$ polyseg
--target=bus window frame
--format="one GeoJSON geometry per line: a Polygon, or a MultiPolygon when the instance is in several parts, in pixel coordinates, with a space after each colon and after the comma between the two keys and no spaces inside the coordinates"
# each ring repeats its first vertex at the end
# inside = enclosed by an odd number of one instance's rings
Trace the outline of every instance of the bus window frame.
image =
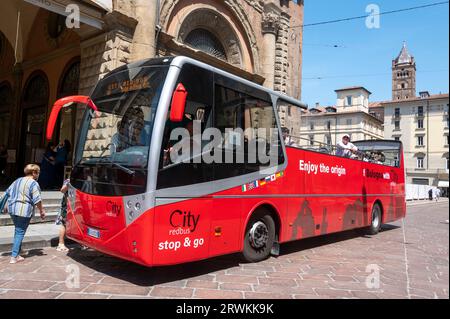
{"type": "MultiPolygon", "coordinates": [[[[168,117],[171,99],[177,83],[183,65],[188,63],[214,73],[214,79],[216,75],[224,77],[231,81],[240,83],[254,90],[260,91],[267,95],[270,99],[278,128],[278,133],[282,141],[280,121],[275,104],[280,97],[278,93],[224,71],[198,61],[184,57],[177,57],[172,62],[169,68],[166,78],[166,82],[162,90],[155,119],[150,148],[148,168],[149,166],[147,186],[147,193],[153,193],[157,197],[169,195],[174,198],[183,197],[191,197],[200,194],[201,185],[214,184],[214,191],[230,189],[229,184],[245,184],[261,178],[261,173],[267,173],[264,171],[242,175],[223,180],[209,182],[204,184],[198,184],[197,190],[191,185],[172,188],[160,189],[157,188],[157,183],[159,167],[159,163],[165,125],[168,117]],[[192,194],[188,194],[181,192],[188,187],[192,188],[192,194]]],[[[277,172],[285,170],[288,166],[288,158],[284,143],[281,142],[284,158],[284,163],[269,169],[271,171],[276,170],[277,172]]],[[[293,99],[294,103],[301,104],[300,102],[293,99]]],[[[293,102],[289,102],[287,98],[287,102],[293,104],[293,102]]],[[[209,193],[213,192],[210,188],[209,193]]]]}

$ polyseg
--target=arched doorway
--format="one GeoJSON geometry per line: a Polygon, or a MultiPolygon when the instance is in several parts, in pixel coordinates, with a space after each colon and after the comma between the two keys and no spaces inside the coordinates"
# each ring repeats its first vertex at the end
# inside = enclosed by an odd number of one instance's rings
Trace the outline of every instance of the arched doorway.
{"type": "Polygon", "coordinates": [[[43,72],[39,71],[32,74],[27,81],[23,90],[22,105],[22,115],[21,144],[19,159],[19,165],[18,169],[19,175],[25,165],[29,163],[40,163],[42,159],[45,150],[44,137],[46,118],[46,114],[49,96],[49,84],[46,76],[43,72]]]}
{"type": "MultiPolygon", "coordinates": [[[[73,95],[77,95],[79,91],[80,67],[80,58],[76,58],[70,61],[63,72],[59,83],[57,99],[73,95]]],[[[56,137],[58,138],[57,142],[62,142],[67,139],[73,146],[75,139],[76,113],[76,109],[69,107],[64,109],[61,113],[59,120],[59,124],[57,127],[56,137]]]]}

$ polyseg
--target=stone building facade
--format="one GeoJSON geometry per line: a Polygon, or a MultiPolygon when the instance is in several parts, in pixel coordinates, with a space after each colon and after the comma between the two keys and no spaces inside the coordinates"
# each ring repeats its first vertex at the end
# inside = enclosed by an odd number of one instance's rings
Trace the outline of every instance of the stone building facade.
{"type": "Polygon", "coordinates": [[[391,101],[379,102],[370,109],[384,115],[384,130],[385,138],[398,140],[403,143],[404,149],[407,184],[421,184],[440,187],[448,190],[449,168],[449,94],[431,94],[426,91],[416,93],[416,62],[414,56],[409,53],[405,43],[397,58],[393,60],[392,69],[392,77],[393,81],[392,92],[393,99],[391,101]]]}
{"type": "MultiPolygon", "coordinates": [[[[9,176],[17,175],[26,162],[40,162],[45,145],[45,128],[52,104],[59,98],[77,93],[88,95],[99,79],[113,69],[136,60],[167,55],[186,55],[221,68],[245,78],[300,99],[301,94],[302,38],[303,1],[277,0],[48,0],[1,0],[0,5],[0,95],[5,97],[0,104],[0,143],[6,144],[9,152],[9,176]],[[74,4],[80,13],[80,25],[69,29],[66,24],[66,16],[74,12],[69,10],[74,4]]],[[[55,141],[67,139],[75,143],[80,112],[70,109],[61,116],[55,141]]]]}
{"type": "Polygon", "coordinates": [[[331,149],[340,141],[344,135],[349,135],[352,141],[361,140],[375,140],[383,138],[383,120],[372,114],[369,109],[369,98],[372,93],[363,87],[356,86],[336,90],[337,98],[336,105],[323,107],[318,104],[307,111],[302,112],[300,124],[300,134],[298,138],[294,137],[294,141],[303,147],[314,149],[322,148],[331,149]]]}
{"type": "Polygon", "coordinates": [[[418,184],[448,188],[449,170],[449,94],[441,94],[431,95],[427,92],[422,92],[419,97],[412,98],[398,101],[391,101],[382,103],[384,108],[385,116],[385,139],[394,139],[402,141],[404,148],[407,183],[412,184],[418,184]]]}

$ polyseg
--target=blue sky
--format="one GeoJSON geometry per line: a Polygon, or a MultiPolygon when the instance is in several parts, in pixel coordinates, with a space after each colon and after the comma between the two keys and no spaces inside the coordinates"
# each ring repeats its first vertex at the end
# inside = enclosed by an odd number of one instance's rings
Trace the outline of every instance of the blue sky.
{"type": "MultiPolygon", "coordinates": [[[[322,105],[334,105],[336,101],[335,89],[349,86],[362,85],[372,92],[371,101],[391,100],[391,62],[400,52],[403,42],[406,41],[410,52],[417,60],[417,91],[429,90],[431,94],[449,93],[449,7],[446,3],[440,6],[380,16],[380,29],[368,29],[364,19],[340,23],[308,27],[304,28],[302,100],[312,106],[318,101],[322,105]],[[318,77],[325,77],[321,80],[313,79],[318,77]],[[331,47],[338,44],[339,48],[331,47]]],[[[376,0],[372,1],[356,0],[337,1],[333,0],[305,0],[305,24],[364,15],[368,4],[377,4],[382,12],[440,2],[439,0],[376,0]]]]}

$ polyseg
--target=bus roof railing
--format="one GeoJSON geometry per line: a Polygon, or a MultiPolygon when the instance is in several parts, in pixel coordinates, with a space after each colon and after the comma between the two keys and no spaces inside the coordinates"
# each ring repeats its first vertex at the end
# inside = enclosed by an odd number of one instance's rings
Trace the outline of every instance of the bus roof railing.
{"type": "MultiPolygon", "coordinates": [[[[289,134],[287,136],[288,142],[287,146],[320,153],[336,156],[337,145],[324,143],[306,138],[289,134]],[[306,143],[302,143],[303,140],[306,143]]],[[[368,149],[361,150],[354,159],[364,161],[390,166],[398,166],[398,159],[392,159],[385,156],[387,154],[392,151],[399,151],[399,149],[387,148],[385,149],[381,148],[377,148],[372,150],[368,149]],[[374,151],[383,153],[384,158],[384,162],[380,162],[376,160],[374,151]]],[[[397,141],[377,140],[368,140],[366,141],[358,141],[358,143],[367,142],[367,143],[374,142],[395,142],[397,141]]]]}

